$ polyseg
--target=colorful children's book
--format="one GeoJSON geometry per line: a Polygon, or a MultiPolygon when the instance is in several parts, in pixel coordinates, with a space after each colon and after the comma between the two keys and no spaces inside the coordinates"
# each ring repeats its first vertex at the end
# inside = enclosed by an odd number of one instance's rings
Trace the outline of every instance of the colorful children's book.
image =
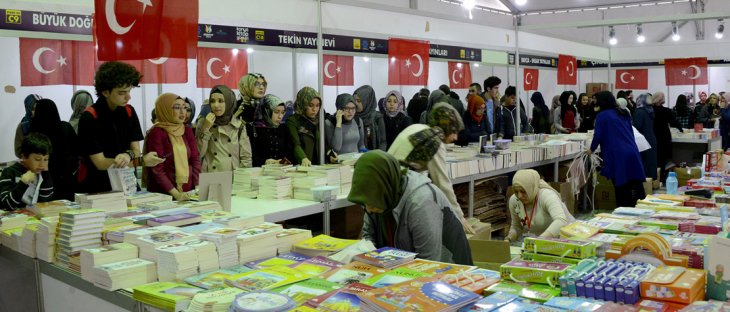
{"type": "Polygon", "coordinates": [[[386,311],[421,311],[425,312],[434,311],[453,311],[475,302],[482,297],[474,293],[449,284],[439,280],[438,277],[422,277],[413,280],[379,288],[358,295],[362,302],[362,305],[372,306],[374,308],[367,310],[386,311]]]}
{"type": "Polygon", "coordinates": [[[354,261],[337,269],[324,273],[320,277],[329,281],[344,285],[361,282],[373,276],[385,273],[389,271],[388,269],[381,268],[356,261],[354,261]]]}
{"type": "Polygon", "coordinates": [[[376,250],[354,256],[353,259],[354,260],[384,268],[392,268],[411,261],[417,256],[417,253],[410,252],[390,247],[384,247],[376,250]]]}
{"type": "Polygon", "coordinates": [[[310,277],[309,275],[285,266],[275,266],[258,270],[235,275],[226,281],[229,285],[237,287],[247,291],[267,290],[301,281],[310,277]]]}
{"type": "Polygon", "coordinates": [[[293,252],[277,255],[276,257],[254,261],[246,263],[246,267],[247,266],[253,269],[262,269],[267,267],[278,266],[291,266],[299,264],[304,261],[311,257],[293,252]]]}
{"type": "Polygon", "coordinates": [[[335,290],[342,288],[342,285],[317,278],[312,278],[303,281],[273,289],[272,291],[286,295],[290,297],[299,305],[305,304],[308,300],[335,290]]]}
{"type": "Polygon", "coordinates": [[[305,273],[311,276],[318,276],[325,273],[330,271],[341,267],[342,263],[332,260],[326,257],[317,256],[295,264],[289,266],[297,270],[305,273]]]}
{"type": "Polygon", "coordinates": [[[139,301],[167,311],[181,311],[186,309],[196,293],[203,291],[203,289],[185,284],[169,282],[156,282],[133,287],[133,298],[139,301]]]}
{"type": "Polygon", "coordinates": [[[316,256],[320,255],[325,256],[332,254],[345,248],[359,241],[357,240],[338,239],[327,235],[318,235],[318,236],[302,241],[293,245],[292,250],[293,251],[312,256],[316,256]]]}
{"type": "Polygon", "coordinates": [[[502,306],[506,305],[520,298],[516,295],[502,292],[498,292],[483,298],[479,300],[475,303],[464,307],[459,310],[459,312],[468,312],[472,311],[481,312],[488,312],[493,311],[497,309],[502,306]]]}
{"type": "MultiPolygon", "coordinates": [[[[375,288],[371,287],[371,286],[359,283],[356,282],[343,287],[344,288],[337,289],[311,299],[307,301],[305,305],[312,308],[319,310],[320,304],[324,302],[330,298],[342,292],[344,292],[355,295],[360,293],[364,293],[375,288]]],[[[351,297],[349,296],[343,296],[346,297],[351,297]]],[[[357,301],[359,304],[359,299],[357,301]]],[[[334,300],[329,302],[334,302],[334,300]]]]}
{"type": "Polygon", "coordinates": [[[379,288],[403,282],[422,277],[428,277],[433,275],[405,268],[398,268],[391,271],[382,274],[376,275],[365,280],[361,283],[368,285],[379,288]]]}
{"type": "Polygon", "coordinates": [[[455,264],[422,259],[416,259],[411,262],[399,266],[399,268],[406,268],[421,272],[432,274],[457,274],[462,272],[466,272],[474,270],[477,267],[471,266],[455,264]]]}
{"type": "Polygon", "coordinates": [[[236,266],[222,269],[186,278],[184,281],[189,284],[205,289],[218,289],[228,287],[225,281],[232,278],[233,276],[247,272],[252,271],[252,269],[243,265],[238,265],[236,266]]]}

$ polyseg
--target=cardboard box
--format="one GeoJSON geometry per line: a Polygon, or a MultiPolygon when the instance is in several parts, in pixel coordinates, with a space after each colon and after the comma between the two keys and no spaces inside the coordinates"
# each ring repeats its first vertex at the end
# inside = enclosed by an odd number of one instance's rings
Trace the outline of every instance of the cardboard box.
{"type": "Polygon", "coordinates": [[[649,195],[653,193],[653,179],[651,178],[646,178],[646,180],[643,184],[643,187],[646,195],[649,195]]]}
{"type": "Polygon", "coordinates": [[[612,182],[602,175],[598,175],[598,184],[595,188],[595,209],[606,210],[612,210],[616,208],[616,199],[615,190],[612,182]]]}
{"type": "Polygon", "coordinates": [[[601,91],[605,91],[609,90],[609,84],[607,83],[586,83],[586,92],[589,97],[593,96],[592,95],[601,91]]]}
{"type": "Polygon", "coordinates": [[[642,298],[685,304],[691,303],[704,293],[706,282],[706,271],[698,269],[691,269],[674,266],[664,266],[656,269],[642,281],[640,286],[642,298]]]}
{"type": "Polygon", "coordinates": [[[674,171],[677,177],[679,187],[686,186],[688,181],[692,179],[696,179],[701,177],[701,169],[696,167],[690,168],[674,168],[674,171]]]}
{"type": "Polygon", "coordinates": [[[495,271],[499,271],[501,265],[508,262],[512,259],[509,242],[503,241],[494,241],[487,239],[482,239],[478,237],[473,237],[468,240],[471,251],[474,265],[478,267],[495,271]]]}
{"type": "Polygon", "coordinates": [[[559,193],[560,193],[562,201],[564,202],[567,208],[571,215],[575,215],[576,211],[576,200],[574,194],[572,193],[572,189],[570,183],[564,182],[549,182],[548,184],[559,193]]]}

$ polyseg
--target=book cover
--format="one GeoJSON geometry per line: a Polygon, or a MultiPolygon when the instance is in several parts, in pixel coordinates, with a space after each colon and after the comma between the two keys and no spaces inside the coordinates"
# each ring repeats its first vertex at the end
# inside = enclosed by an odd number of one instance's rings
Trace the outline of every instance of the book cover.
{"type": "Polygon", "coordinates": [[[354,261],[337,269],[324,273],[320,277],[332,282],[344,285],[361,282],[375,275],[381,274],[390,271],[387,269],[381,268],[355,261],[354,261]]]}
{"type": "Polygon", "coordinates": [[[498,292],[483,298],[479,300],[475,303],[459,309],[459,312],[467,312],[471,311],[480,312],[488,312],[493,311],[497,309],[514,301],[520,299],[517,295],[500,292],[498,292]]]}
{"type": "Polygon", "coordinates": [[[355,243],[359,241],[357,240],[339,239],[324,234],[299,242],[294,245],[295,248],[300,248],[312,250],[327,251],[333,252],[338,251],[355,243]]]}
{"type": "Polygon", "coordinates": [[[307,274],[311,276],[318,276],[325,273],[338,268],[342,266],[342,263],[330,259],[326,257],[320,256],[316,256],[308,259],[302,262],[290,265],[290,267],[307,274]]]}
{"type": "Polygon", "coordinates": [[[295,252],[290,252],[273,257],[250,262],[245,265],[253,269],[262,269],[267,267],[280,266],[291,266],[296,265],[310,258],[309,257],[295,252]]]}
{"type": "Polygon", "coordinates": [[[391,285],[400,283],[414,279],[422,277],[427,277],[431,276],[431,274],[420,272],[413,270],[405,268],[398,268],[391,271],[382,274],[376,275],[365,280],[361,283],[372,286],[376,288],[380,288],[391,285]]]}
{"type": "Polygon", "coordinates": [[[472,292],[457,287],[438,280],[438,277],[422,277],[414,280],[375,289],[365,293],[358,295],[361,300],[378,307],[387,311],[441,311],[448,308],[455,310],[478,300],[480,296],[472,292]]]}
{"type": "Polygon", "coordinates": [[[196,293],[203,291],[203,289],[189,285],[171,282],[156,282],[133,287],[133,297],[139,301],[151,303],[157,303],[160,301],[170,301],[168,302],[188,301],[194,297],[196,293]]]}
{"type": "Polygon", "coordinates": [[[430,260],[420,259],[414,259],[413,261],[399,266],[399,268],[406,268],[425,273],[432,274],[456,274],[462,272],[466,272],[474,270],[477,267],[471,266],[455,264],[440,262],[430,260]]]}
{"type": "Polygon", "coordinates": [[[410,252],[390,247],[384,247],[376,250],[357,255],[352,259],[359,261],[375,265],[381,267],[392,267],[397,264],[414,259],[417,255],[417,253],[410,252]]]}
{"type": "Polygon", "coordinates": [[[191,223],[184,223],[189,224],[199,222],[201,221],[201,217],[199,215],[190,213],[179,213],[181,214],[176,214],[157,217],[154,217],[147,220],[148,225],[157,225],[173,223],[179,223],[182,221],[186,221],[191,223]]]}
{"type": "Polygon", "coordinates": [[[351,311],[360,311],[361,307],[361,301],[358,295],[349,292],[343,291],[344,292],[339,292],[328,298],[317,306],[318,311],[336,312],[351,311]]]}
{"type": "Polygon", "coordinates": [[[218,289],[227,287],[226,280],[231,279],[236,275],[252,271],[252,269],[243,265],[237,265],[237,266],[226,268],[190,277],[183,279],[187,283],[205,289],[218,289]]]}
{"type": "Polygon", "coordinates": [[[312,278],[297,283],[276,288],[271,291],[273,291],[286,295],[292,298],[299,306],[311,299],[342,287],[341,285],[318,278],[312,278]]]}
{"type": "Polygon", "coordinates": [[[359,283],[353,283],[336,290],[334,290],[329,292],[311,299],[307,301],[305,305],[312,308],[318,309],[319,305],[323,302],[341,292],[346,292],[352,294],[357,294],[366,292],[370,290],[375,289],[371,286],[359,283]]]}
{"type": "Polygon", "coordinates": [[[310,276],[285,266],[276,266],[234,275],[226,281],[229,285],[243,289],[247,291],[267,290],[297,282],[304,280],[310,277],[310,276]]]}

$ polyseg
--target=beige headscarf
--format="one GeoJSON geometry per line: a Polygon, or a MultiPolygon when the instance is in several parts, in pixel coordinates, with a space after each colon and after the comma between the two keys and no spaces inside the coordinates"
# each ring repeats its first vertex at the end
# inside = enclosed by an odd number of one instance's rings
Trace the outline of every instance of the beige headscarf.
{"type": "Polygon", "coordinates": [[[189,181],[189,169],[187,149],[183,136],[185,132],[185,125],[181,122],[175,122],[176,118],[176,114],[173,108],[175,102],[180,96],[170,93],[166,93],[159,96],[155,103],[155,109],[157,116],[157,121],[154,126],[165,130],[168,134],[171,144],[173,152],[173,157],[175,168],[175,182],[178,190],[182,192],[182,186],[189,181]]]}
{"type": "Polygon", "coordinates": [[[560,194],[547,183],[543,180],[541,178],[538,172],[532,169],[523,169],[516,172],[513,178],[513,186],[518,186],[522,187],[525,191],[531,203],[534,201],[540,189],[547,189],[555,192],[560,199],[560,194]]]}

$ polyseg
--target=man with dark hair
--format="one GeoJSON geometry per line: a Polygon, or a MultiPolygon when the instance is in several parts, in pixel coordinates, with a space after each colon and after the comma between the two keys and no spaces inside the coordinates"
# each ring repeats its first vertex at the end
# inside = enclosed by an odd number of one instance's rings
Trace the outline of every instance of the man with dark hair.
{"type": "Polygon", "coordinates": [[[21,154],[20,161],[3,170],[0,176],[0,208],[4,210],[11,210],[20,209],[38,202],[47,202],[53,200],[53,188],[52,179],[48,171],[48,164],[52,146],[49,138],[42,134],[33,132],[24,138],[20,146],[21,154]]]}
{"type": "Polygon", "coordinates": [[[151,167],[163,162],[164,158],[159,158],[154,151],[141,157],[140,141],[144,139],[137,114],[133,107],[127,104],[130,98],[130,92],[133,87],[138,87],[141,75],[133,66],[121,62],[111,61],[101,65],[95,75],[95,88],[98,100],[83,113],[79,122],[79,143],[82,160],[78,173],[79,187],[79,192],[93,193],[111,191],[111,185],[106,169],[113,168],[135,166],[140,163],[151,167]]]}
{"type": "Polygon", "coordinates": [[[499,104],[499,88],[501,83],[501,79],[495,76],[491,76],[484,80],[484,96],[486,104],[485,108],[489,123],[490,129],[489,133],[495,133],[496,126],[495,123],[495,118],[497,107],[499,104]]]}
{"type": "Polygon", "coordinates": [[[447,85],[443,84],[438,88],[446,95],[447,95],[449,104],[451,104],[457,111],[460,115],[461,116],[463,116],[465,111],[464,105],[462,101],[458,98],[458,95],[453,92],[447,85]]]}
{"type": "Polygon", "coordinates": [[[526,113],[523,108],[516,106],[516,89],[514,86],[510,86],[505,90],[504,101],[497,111],[496,118],[496,124],[495,133],[497,133],[504,139],[512,139],[517,133],[517,124],[518,112],[521,124],[519,128],[523,134],[528,132],[529,126],[526,113]]]}

